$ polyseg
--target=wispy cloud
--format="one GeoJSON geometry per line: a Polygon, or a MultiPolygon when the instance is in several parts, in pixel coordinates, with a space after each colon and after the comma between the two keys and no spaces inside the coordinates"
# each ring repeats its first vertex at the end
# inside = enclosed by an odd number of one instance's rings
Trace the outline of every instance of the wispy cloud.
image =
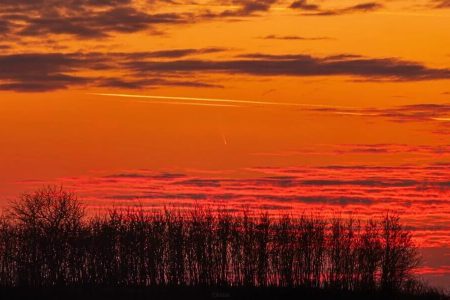
{"type": "Polygon", "coordinates": [[[441,159],[450,159],[450,145],[418,145],[396,144],[322,144],[320,147],[320,151],[317,150],[317,146],[304,147],[300,149],[294,149],[289,151],[267,152],[263,152],[255,153],[255,155],[270,156],[298,156],[319,155],[323,156],[348,155],[376,155],[377,158],[388,155],[402,155],[404,159],[406,156],[411,155],[417,159],[417,156],[424,156],[428,157],[433,161],[438,158],[441,159]]]}
{"type": "Polygon", "coordinates": [[[434,7],[437,8],[450,8],[450,0],[433,0],[434,7]]]}
{"type": "Polygon", "coordinates": [[[227,9],[218,13],[214,13],[210,12],[202,16],[209,18],[218,17],[226,18],[227,17],[246,17],[251,16],[257,13],[269,11],[273,4],[277,3],[277,0],[232,0],[224,2],[236,6],[239,8],[231,9],[227,9]]]}
{"type": "Polygon", "coordinates": [[[277,40],[296,41],[315,41],[328,40],[332,40],[332,38],[326,37],[309,37],[294,35],[281,35],[271,34],[273,35],[269,35],[261,37],[260,36],[261,39],[270,40],[277,40]]]}
{"type": "Polygon", "coordinates": [[[295,9],[302,11],[302,15],[307,16],[333,16],[365,12],[371,12],[379,10],[384,7],[381,3],[375,2],[366,2],[353,5],[341,8],[335,8],[331,9],[327,8],[326,9],[317,4],[312,4],[305,0],[299,0],[293,2],[290,6],[290,8],[295,9]]]}
{"type": "Polygon", "coordinates": [[[210,176],[185,173],[158,173],[144,170],[121,172],[102,176],[71,178],[64,178],[58,181],[67,188],[76,192],[92,207],[126,206],[137,204],[152,208],[161,208],[166,205],[182,208],[191,207],[197,203],[215,206],[224,206],[235,210],[247,207],[258,210],[269,209],[273,213],[285,212],[300,213],[305,211],[332,214],[337,211],[347,212],[364,218],[383,213],[389,209],[397,211],[402,214],[407,224],[417,232],[418,239],[422,242],[427,241],[435,245],[450,244],[448,237],[438,241],[434,240],[431,231],[437,232],[450,232],[447,204],[450,193],[450,183],[448,177],[448,165],[436,165],[421,166],[386,166],[352,165],[313,167],[288,167],[284,168],[266,167],[248,169],[249,175],[239,178],[221,173],[210,176]]]}
{"type": "Polygon", "coordinates": [[[345,110],[326,108],[318,108],[314,110],[332,113],[340,115],[382,118],[397,122],[413,122],[436,121],[440,121],[445,122],[449,120],[450,112],[450,104],[442,103],[443,104],[433,103],[426,103],[422,104],[415,104],[381,108],[360,108],[345,110]]]}
{"type": "Polygon", "coordinates": [[[0,8],[0,16],[13,26],[11,32],[15,40],[23,36],[44,38],[48,35],[66,35],[82,39],[104,38],[116,33],[130,33],[148,30],[157,25],[186,23],[188,19],[187,15],[171,13],[153,13],[146,9],[139,8],[133,0],[95,1],[91,0],[75,1],[65,1],[45,0],[33,1],[21,0],[15,1],[5,0],[0,8]]]}
{"type": "Polygon", "coordinates": [[[136,89],[145,87],[170,86],[181,86],[200,87],[221,88],[220,84],[202,82],[194,79],[186,80],[181,80],[177,78],[166,78],[162,79],[158,76],[139,76],[139,78],[123,74],[116,77],[104,77],[104,71],[121,71],[120,63],[124,64],[149,58],[156,59],[170,59],[215,52],[224,51],[219,48],[207,48],[203,49],[177,49],[143,52],[122,53],[116,52],[105,54],[96,52],[88,53],[36,53],[8,54],[0,55],[0,90],[11,90],[23,92],[41,92],[80,86],[92,86],[131,89],[136,89]],[[79,75],[84,71],[98,72],[95,75],[79,75]]]}
{"type": "Polygon", "coordinates": [[[293,55],[278,55],[250,54],[240,59],[215,61],[211,60],[181,60],[160,62],[146,61],[125,63],[125,67],[133,71],[145,74],[151,72],[173,73],[178,72],[203,72],[238,73],[259,76],[298,76],[302,77],[313,76],[351,76],[363,78],[367,80],[378,79],[401,81],[429,80],[434,79],[450,79],[450,69],[440,69],[430,68],[417,62],[405,61],[393,58],[381,58],[383,59],[358,57],[345,55],[341,56],[317,57],[303,54],[293,55]]]}
{"type": "Polygon", "coordinates": [[[199,5],[192,1],[166,1],[162,0],[154,1],[124,0],[105,1],[89,0],[74,1],[38,0],[37,1],[19,0],[15,1],[4,0],[0,8],[0,36],[6,33],[10,34],[10,39],[15,41],[25,38],[48,39],[56,35],[85,40],[108,38],[118,34],[128,34],[142,32],[161,34],[161,27],[165,28],[169,26],[235,18],[251,17],[270,10],[277,0],[238,0],[220,1],[199,5]],[[178,8],[187,5],[196,8],[192,11],[188,9],[182,11],[178,8]],[[226,7],[218,11],[213,9],[219,7],[226,7]]]}

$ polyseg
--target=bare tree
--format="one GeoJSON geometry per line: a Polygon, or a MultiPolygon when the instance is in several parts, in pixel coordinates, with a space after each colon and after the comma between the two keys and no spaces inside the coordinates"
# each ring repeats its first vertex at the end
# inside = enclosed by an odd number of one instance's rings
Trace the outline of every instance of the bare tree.
{"type": "Polygon", "coordinates": [[[406,281],[411,277],[413,269],[419,264],[420,260],[418,253],[413,244],[410,232],[406,231],[401,224],[398,216],[387,214],[382,222],[382,229],[381,238],[383,250],[381,265],[381,288],[384,290],[399,290],[406,281]]]}
{"type": "Polygon", "coordinates": [[[379,224],[373,220],[369,220],[365,226],[364,232],[360,235],[357,250],[357,256],[359,274],[358,275],[359,284],[358,289],[374,290],[376,288],[377,278],[380,271],[379,268],[382,256],[382,247],[380,237],[380,231],[379,224]]]}
{"type": "Polygon", "coordinates": [[[51,285],[65,284],[68,277],[66,266],[72,257],[73,253],[70,243],[81,227],[85,210],[74,194],[65,191],[60,187],[49,186],[30,194],[24,194],[19,201],[12,203],[10,215],[18,229],[21,242],[17,255],[17,264],[19,271],[19,280],[22,284],[36,286],[44,282],[51,285]]]}
{"type": "Polygon", "coordinates": [[[84,209],[73,194],[64,191],[58,187],[47,187],[30,194],[26,194],[12,204],[7,217],[0,218],[0,287],[41,287],[58,286],[154,287],[177,286],[208,287],[270,287],[331,288],[342,291],[416,291],[424,289],[413,280],[413,271],[419,261],[416,249],[409,231],[402,226],[397,216],[388,215],[382,220],[369,220],[363,227],[358,220],[337,218],[328,219],[317,216],[303,216],[296,218],[288,215],[280,217],[264,214],[258,217],[247,211],[235,214],[220,212],[198,208],[187,213],[170,210],[148,213],[141,208],[124,210],[113,209],[106,215],[85,219],[84,209]]]}

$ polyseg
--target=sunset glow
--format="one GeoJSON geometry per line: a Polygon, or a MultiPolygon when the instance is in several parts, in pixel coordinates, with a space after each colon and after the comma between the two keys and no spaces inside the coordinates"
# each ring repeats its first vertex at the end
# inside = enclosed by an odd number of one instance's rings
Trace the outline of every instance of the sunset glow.
{"type": "Polygon", "coordinates": [[[373,2],[358,0],[231,0],[167,1],[121,0],[108,1],[6,0],[0,4],[0,207],[23,193],[52,183],[74,191],[92,213],[98,213],[113,207],[141,206],[150,210],[171,206],[184,209],[197,205],[220,206],[235,210],[250,209],[279,215],[309,213],[351,216],[366,219],[395,211],[412,232],[425,257],[420,275],[439,286],[445,287],[450,281],[450,4],[447,0],[381,0],[373,2]]]}

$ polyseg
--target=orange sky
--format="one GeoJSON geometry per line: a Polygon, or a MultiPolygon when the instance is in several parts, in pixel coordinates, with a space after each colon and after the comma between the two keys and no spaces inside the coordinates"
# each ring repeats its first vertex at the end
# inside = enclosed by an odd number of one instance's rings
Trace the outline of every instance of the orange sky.
{"type": "Polygon", "coordinates": [[[113,204],[127,206],[137,204],[158,207],[167,204],[183,207],[194,202],[272,210],[276,212],[311,211],[355,213],[364,218],[391,210],[401,212],[407,225],[413,228],[427,258],[432,257],[423,268],[427,278],[440,285],[450,279],[450,184],[450,4],[448,0],[380,0],[371,2],[360,0],[295,1],[273,0],[179,0],[170,1],[118,0],[105,2],[96,0],[5,0],[0,8],[0,204],[4,205],[19,194],[44,184],[57,183],[77,192],[88,206],[97,209],[113,204]]]}

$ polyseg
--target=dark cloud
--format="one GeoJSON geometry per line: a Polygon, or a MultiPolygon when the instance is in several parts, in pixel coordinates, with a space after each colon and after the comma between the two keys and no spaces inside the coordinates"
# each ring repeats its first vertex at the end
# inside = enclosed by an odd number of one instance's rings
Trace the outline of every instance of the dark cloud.
{"type": "Polygon", "coordinates": [[[83,77],[67,74],[74,71],[78,68],[82,68],[85,63],[81,60],[72,56],[60,54],[17,54],[13,55],[4,55],[0,56],[0,89],[6,90],[27,91],[45,91],[65,88],[70,85],[86,83],[87,79],[83,77]]]}
{"type": "Polygon", "coordinates": [[[201,49],[175,49],[147,52],[123,53],[121,57],[126,57],[132,59],[157,58],[179,58],[194,55],[198,55],[223,52],[227,50],[224,48],[205,48],[201,49]]]}
{"type": "Polygon", "coordinates": [[[87,78],[79,77],[62,74],[57,74],[48,76],[40,78],[38,77],[28,78],[24,81],[13,81],[5,83],[0,83],[0,90],[7,90],[21,92],[43,92],[52,91],[58,89],[65,89],[70,86],[87,84],[90,80],[87,78]]]}
{"type": "Polygon", "coordinates": [[[139,73],[143,74],[155,72],[174,73],[179,72],[212,72],[255,75],[258,76],[328,76],[343,75],[361,77],[367,79],[406,80],[406,81],[436,79],[446,79],[450,78],[450,69],[436,69],[427,67],[419,63],[390,58],[382,59],[343,57],[328,57],[322,58],[305,55],[270,55],[257,54],[253,55],[247,55],[247,59],[241,59],[220,61],[206,60],[181,60],[160,62],[150,61],[138,61],[126,63],[124,67],[139,73]]]}
{"type": "Polygon", "coordinates": [[[450,0],[434,0],[434,7],[439,8],[450,8],[450,0]]]}
{"type": "Polygon", "coordinates": [[[106,53],[100,52],[74,53],[70,53],[66,55],[68,55],[90,60],[90,63],[97,62],[107,63],[108,66],[105,68],[110,68],[114,65],[114,61],[123,62],[134,61],[138,61],[150,59],[154,58],[163,59],[174,59],[213,53],[224,52],[228,49],[222,48],[217,48],[203,48],[195,49],[191,48],[183,49],[173,49],[152,51],[130,52],[110,52],[106,53]]]}
{"type": "Polygon", "coordinates": [[[167,180],[177,179],[182,178],[186,176],[185,174],[177,173],[173,173],[165,172],[157,174],[152,173],[147,171],[141,171],[143,172],[123,173],[114,174],[108,175],[103,177],[105,178],[124,179],[140,179],[138,178],[146,179],[167,180]]]}
{"type": "Polygon", "coordinates": [[[113,33],[132,33],[148,29],[155,24],[172,24],[186,21],[176,14],[148,14],[131,7],[120,7],[98,12],[92,12],[86,15],[80,16],[67,16],[59,14],[54,16],[40,16],[36,18],[30,18],[19,34],[27,36],[42,36],[50,34],[66,34],[75,36],[81,38],[97,38],[106,37],[113,33]]]}
{"type": "Polygon", "coordinates": [[[424,120],[428,120],[434,118],[438,118],[444,116],[448,116],[450,113],[450,104],[433,104],[419,104],[407,105],[380,111],[380,116],[387,117],[399,121],[407,121],[424,120]]]}
{"type": "Polygon", "coordinates": [[[377,145],[372,145],[368,146],[362,146],[356,147],[353,149],[343,150],[341,150],[335,151],[340,154],[345,153],[390,153],[391,149],[390,151],[389,147],[380,147],[377,145]]]}
{"type": "Polygon", "coordinates": [[[203,179],[198,178],[194,179],[190,179],[176,182],[173,184],[180,185],[190,186],[203,187],[220,187],[221,185],[221,180],[211,179],[203,179]]]}
{"type": "Polygon", "coordinates": [[[242,183],[247,189],[251,186],[250,189],[256,191],[256,187],[266,187],[291,188],[305,186],[330,187],[341,186],[369,187],[386,188],[392,188],[413,187],[422,188],[426,187],[441,188],[449,187],[449,181],[426,182],[409,179],[383,178],[372,178],[347,180],[332,178],[334,179],[303,179],[299,177],[291,176],[272,176],[258,179],[249,179],[240,182],[235,180],[223,179],[192,178],[183,180],[175,181],[171,184],[178,185],[196,187],[213,187],[217,188],[230,185],[237,186],[242,183]]]}
{"type": "Polygon", "coordinates": [[[209,11],[200,15],[200,18],[208,20],[209,19],[220,19],[232,17],[245,17],[252,16],[259,13],[269,11],[273,4],[274,4],[279,0],[231,0],[227,1],[223,1],[221,4],[239,6],[235,9],[227,9],[223,11],[219,12],[215,12],[209,11]]]}
{"type": "Polygon", "coordinates": [[[75,9],[82,9],[85,7],[108,7],[106,6],[114,7],[122,5],[132,4],[132,0],[67,0],[63,1],[57,0],[2,0],[2,8],[4,9],[11,8],[42,9],[56,8],[75,9]]]}
{"type": "MultiPolygon", "coordinates": [[[[270,177],[249,181],[252,184],[258,186],[266,186],[290,188],[290,187],[311,186],[349,186],[372,187],[411,187],[420,185],[421,183],[415,180],[403,179],[385,179],[381,178],[373,179],[349,180],[331,179],[319,179],[303,180],[297,177],[283,177],[270,177]]],[[[437,183],[432,183],[429,185],[438,186],[442,186],[442,181],[437,183]]],[[[220,181],[216,182],[220,184],[220,181]]]]}
{"type": "MultiPolygon", "coordinates": [[[[164,173],[159,174],[148,170],[127,171],[109,176],[97,178],[69,178],[63,182],[95,204],[97,200],[112,199],[116,205],[128,205],[127,201],[137,201],[141,204],[156,207],[171,205],[175,207],[200,204],[215,207],[223,205],[233,210],[245,206],[257,209],[274,209],[293,208],[298,214],[301,210],[333,212],[336,208],[348,208],[355,213],[385,212],[386,207],[416,216],[426,215],[425,223],[435,226],[447,225],[445,218],[439,221],[440,211],[447,202],[450,185],[448,175],[448,165],[403,165],[395,166],[345,165],[341,166],[270,168],[252,168],[252,176],[239,178],[222,173],[220,179],[206,174],[192,176],[188,174],[164,173]],[[370,210],[363,209],[370,206],[370,210]],[[88,179],[89,185],[85,184],[88,179]]],[[[349,145],[349,148],[358,148],[362,145],[349,145]]]]}
{"type": "Polygon", "coordinates": [[[107,199],[128,200],[149,199],[162,199],[183,200],[203,200],[208,199],[208,195],[201,193],[173,193],[169,194],[163,193],[147,193],[145,194],[140,194],[118,195],[113,195],[104,197],[107,199]]]}
{"type": "Polygon", "coordinates": [[[320,10],[320,6],[316,4],[312,4],[308,3],[308,0],[297,0],[299,1],[294,1],[290,6],[290,8],[296,9],[300,9],[309,11],[313,11],[320,10]]]}
{"type": "Polygon", "coordinates": [[[277,210],[282,210],[286,211],[291,210],[294,208],[291,206],[283,205],[269,204],[271,205],[265,204],[263,204],[256,207],[256,208],[264,211],[277,210]]]}
{"type": "Polygon", "coordinates": [[[361,197],[357,197],[347,196],[349,197],[333,196],[288,196],[266,195],[258,195],[257,198],[261,200],[280,202],[284,203],[289,202],[297,202],[311,204],[322,204],[343,206],[350,205],[371,205],[375,202],[371,199],[361,197]]]}
{"type": "Polygon", "coordinates": [[[153,176],[154,179],[161,180],[169,180],[181,178],[185,177],[187,175],[180,173],[163,172],[153,176]]]}
{"type": "Polygon", "coordinates": [[[136,5],[135,1],[129,0],[115,0],[111,1],[91,0],[70,0],[66,1],[52,0],[20,0],[16,1],[4,0],[0,7],[0,27],[0,35],[2,31],[2,23],[9,22],[14,32],[11,38],[16,39],[23,37],[37,37],[41,38],[53,34],[62,34],[84,39],[100,38],[107,37],[114,33],[131,33],[153,29],[156,24],[176,24],[186,22],[187,18],[184,14],[168,13],[150,13],[148,9],[136,5]]]}
{"type": "Polygon", "coordinates": [[[376,118],[383,118],[398,122],[414,122],[433,121],[437,121],[441,118],[447,118],[450,114],[450,104],[436,104],[430,103],[428,104],[416,104],[383,108],[372,108],[352,109],[320,108],[312,109],[310,110],[330,112],[343,115],[356,116],[360,116],[376,118]]]}
{"type": "Polygon", "coordinates": [[[372,11],[377,10],[384,7],[383,6],[383,5],[379,3],[373,2],[366,2],[368,3],[363,3],[348,7],[343,10],[349,12],[362,11],[372,11]]]}
{"type": "Polygon", "coordinates": [[[145,173],[118,173],[120,174],[115,174],[104,176],[104,178],[108,178],[123,179],[135,179],[146,178],[150,178],[154,177],[145,173]]]}
{"type": "Polygon", "coordinates": [[[298,9],[302,11],[307,11],[301,15],[310,16],[332,16],[348,14],[362,12],[368,12],[378,10],[384,7],[381,3],[373,2],[368,2],[362,3],[347,7],[342,8],[330,9],[323,9],[320,5],[307,3],[307,0],[301,0],[293,2],[289,8],[298,9]]]}
{"type": "MultiPolygon", "coordinates": [[[[66,88],[76,85],[82,85],[134,89],[162,86],[179,86],[219,88],[223,85],[212,82],[198,80],[202,74],[219,73],[245,74],[256,76],[349,76],[361,78],[365,80],[383,80],[406,81],[442,79],[450,79],[450,70],[429,68],[419,63],[392,59],[374,59],[345,54],[326,57],[315,57],[301,54],[291,55],[248,54],[229,60],[179,59],[184,57],[225,50],[218,48],[206,48],[204,49],[182,49],[142,52],[121,53],[119,52],[103,53],[92,52],[88,53],[41,53],[0,55],[0,89],[23,91],[45,91],[66,88]],[[123,75],[105,78],[104,73],[110,71],[119,72],[123,75]],[[80,74],[89,70],[89,77],[80,74]],[[187,74],[190,79],[184,79],[187,74]]],[[[405,119],[409,116],[413,118],[429,118],[431,109],[436,107],[415,106],[410,108],[407,115],[404,110],[376,112],[386,117],[405,119]]]]}
{"type": "Polygon", "coordinates": [[[82,71],[98,71],[119,70],[120,68],[116,61],[124,63],[147,58],[177,58],[185,56],[221,51],[219,48],[207,48],[203,49],[184,49],[161,51],[129,53],[69,53],[65,54],[59,53],[40,53],[0,55],[0,90],[11,90],[23,92],[33,92],[57,90],[79,85],[133,89],[137,89],[145,87],[170,86],[209,87],[219,88],[223,86],[217,84],[200,82],[193,79],[189,80],[171,79],[172,78],[145,77],[134,78],[129,76],[112,77],[94,76],[87,77],[76,74],[82,71]]]}
{"type": "MultiPolygon", "coordinates": [[[[161,199],[174,201],[179,200],[200,201],[198,200],[209,201],[224,201],[229,200],[244,201],[249,197],[245,194],[227,193],[163,193],[153,192],[155,193],[131,194],[125,194],[109,195],[104,197],[105,199],[120,200],[152,200],[161,199]]],[[[374,204],[374,200],[360,197],[322,196],[295,196],[264,194],[255,194],[251,197],[260,201],[267,201],[283,203],[296,203],[319,204],[337,205],[341,206],[352,205],[370,205],[374,204]]],[[[257,204],[260,209],[262,204],[257,204]]]]}
{"type": "Polygon", "coordinates": [[[306,41],[325,40],[329,40],[332,38],[324,37],[308,37],[289,35],[269,35],[262,37],[262,39],[271,40],[297,40],[306,41]]]}
{"type": "Polygon", "coordinates": [[[408,153],[416,153],[433,155],[438,154],[443,154],[450,153],[450,145],[432,145],[434,146],[422,145],[412,146],[404,144],[357,144],[350,147],[342,146],[342,145],[335,150],[334,153],[339,154],[343,154],[352,153],[361,154],[365,153],[374,154],[385,154],[408,153]]]}
{"type": "Polygon", "coordinates": [[[234,0],[233,3],[236,4],[240,5],[243,7],[241,9],[236,12],[243,14],[244,15],[250,15],[256,12],[261,12],[268,11],[271,7],[277,0],[234,0]]]}
{"type": "Polygon", "coordinates": [[[179,86],[203,88],[223,88],[222,85],[208,83],[196,81],[178,80],[172,80],[157,78],[141,79],[133,80],[129,80],[118,78],[103,78],[96,81],[97,82],[96,86],[103,87],[107,87],[127,89],[141,89],[145,87],[172,86],[179,86]]]}
{"type": "Polygon", "coordinates": [[[97,6],[111,6],[116,7],[114,6],[128,4],[132,3],[132,0],[71,0],[67,1],[67,0],[64,2],[74,5],[78,5],[97,6]]]}
{"type": "Polygon", "coordinates": [[[6,34],[10,32],[11,27],[10,23],[6,20],[1,20],[0,18],[0,36],[6,35],[6,34]]]}
{"type": "MultiPolygon", "coordinates": [[[[106,38],[118,33],[126,34],[140,32],[147,32],[157,34],[161,33],[160,26],[193,23],[212,20],[234,20],[244,17],[257,16],[261,13],[269,11],[278,0],[225,0],[219,1],[220,4],[233,6],[237,8],[214,11],[201,9],[193,12],[164,12],[158,11],[159,6],[176,5],[183,4],[176,1],[148,1],[146,6],[135,0],[114,0],[110,1],[94,0],[70,0],[66,1],[54,0],[3,0],[0,9],[0,35],[10,34],[9,38],[15,41],[26,38],[49,38],[53,35],[65,35],[79,39],[91,39],[106,38]]],[[[375,10],[381,8],[380,4],[373,2],[364,3],[349,7],[333,10],[322,10],[319,5],[311,4],[304,0],[292,2],[291,8],[302,10],[314,15],[333,15],[375,10]]]]}
{"type": "Polygon", "coordinates": [[[397,180],[393,179],[387,180],[376,180],[369,179],[365,180],[305,180],[300,183],[304,185],[323,186],[337,186],[348,185],[359,186],[380,187],[406,187],[415,186],[419,184],[419,182],[412,180],[397,180]]]}
{"type": "Polygon", "coordinates": [[[93,0],[70,0],[66,1],[54,0],[20,0],[16,1],[10,0],[4,0],[0,6],[0,35],[13,30],[11,38],[15,40],[26,37],[44,38],[50,35],[66,35],[81,39],[105,38],[117,33],[122,33],[126,34],[145,31],[155,33],[161,33],[157,26],[189,23],[234,17],[243,17],[256,15],[260,12],[268,11],[277,0],[235,0],[223,1],[223,4],[237,6],[236,9],[227,10],[216,12],[200,10],[196,12],[186,13],[162,12],[153,4],[158,3],[159,6],[176,5],[182,4],[175,1],[148,1],[146,5],[135,0],[115,0],[111,1],[93,0]]]}

